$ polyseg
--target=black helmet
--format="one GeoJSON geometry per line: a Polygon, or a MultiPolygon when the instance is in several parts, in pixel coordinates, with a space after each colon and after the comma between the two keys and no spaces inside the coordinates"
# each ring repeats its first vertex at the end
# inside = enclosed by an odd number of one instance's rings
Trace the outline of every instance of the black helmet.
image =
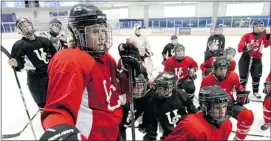
{"type": "Polygon", "coordinates": [[[26,18],[18,18],[16,21],[16,27],[19,31],[19,33],[26,37],[29,37],[34,35],[35,31],[33,23],[28,19],[26,18]]]}
{"type": "Polygon", "coordinates": [[[202,110],[205,117],[207,121],[208,121],[216,126],[218,126],[224,122],[224,121],[228,119],[228,117],[226,114],[225,117],[217,118],[216,118],[211,115],[212,110],[211,112],[210,110],[212,109],[213,104],[220,104],[227,103],[228,106],[229,98],[229,97],[226,91],[224,91],[220,86],[214,85],[216,86],[210,86],[204,87],[200,90],[199,95],[199,102],[201,110],[202,110]]]}
{"type": "Polygon", "coordinates": [[[213,64],[214,74],[219,81],[220,81],[226,78],[228,74],[228,72],[230,69],[230,62],[226,57],[222,56],[223,57],[216,57],[214,60],[213,64]],[[226,74],[217,74],[216,71],[218,68],[223,68],[227,69],[227,70],[226,74]]]}
{"type": "Polygon", "coordinates": [[[58,19],[54,18],[49,22],[49,30],[51,31],[49,31],[52,35],[56,36],[59,35],[60,32],[62,28],[62,24],[58,19]]]}
{"type": "Polygon", "coordinates": [[[157,91],[158,86],[159,87],[163,87],[165,91],[165,93],[157,95],[155,95],[159,98],[169,98],[172,94],[172,90],[175,88],[176,84],[176,78],[174,74],[175,73],[167,72],[161,72],[154,80],[154,86],[157,91]]]}
{"type": "Polygon", "coordinates": [[[106,16],[100,9],[92,5],[78,4],[74,6],[71,8],[70,13],[68,21],[68,28],[72,35],[77,46],[81,48],[85,51],[90,53],[94,58],[98,58],[106,53],[108,50],[112,45],[112,34],[111,29],[109,25],[107,25],[107,20],[106,16]],[[95,40],[90,39],[90,42],[88,39],[89,35],[93,35],[102,36],[97,38],[100,38],[95,40]],[[100,46],[99,50],[96,46],[100,46]]]}

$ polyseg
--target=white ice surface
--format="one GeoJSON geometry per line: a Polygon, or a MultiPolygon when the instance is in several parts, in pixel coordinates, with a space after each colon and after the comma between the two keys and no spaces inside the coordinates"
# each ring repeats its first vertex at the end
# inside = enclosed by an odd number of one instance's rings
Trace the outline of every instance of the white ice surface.
{"type": "MultiPolygon", "coordinates": [[[[8,58],[2,54],[2,133],[7,134],[19,132],[28,121],[24,106],[20,96],[19,90],[12,70],[7,64],[8,58]]],[[[185,46],[186,50],[186,55],[193,57],[199,65],[203,62],[204,56],[204,51],[206,47],[207,36],[179,36],[179,42],[185,46]]],[[[163,66],[161,65],[162,59],[161,53],[163,48],[170,40],[170,36],[148,36],[147,38],[154,52],[154,58],[153,58],[155,67],[160,68],[156,71],[163,71],[163,66]]],[[[250,133],[263,135],[270,136],[270,129],[263,131],[259,128],[263,123],[263,118],[262,105],[263,104],[259,103],[252,102],[247,105],[247,108],[252,109],[255,116],[255,120],[251,128],[250,133]]],[[[22,88],[22,89],[31,117],[38,109],[32,98],[27,86],[26,79],[27,79],[25,70],[18,73],[19,78],[22,88]]],[[[263,87],[264,80],[267,76],[270,70],[270,48],[264,49],[263,62],[263,75],[260,84],[260,91],[262,91],[263,87]]],[[[117,47],[119,43],[125,42],[126,36],[118,36],[113,38],[113,46],[110,50],[110,52],[117,61],[119,58],[117,47]]],[[[12,140],[30,140],[34,139],[30,126],[18,137],[10,139],[12,140]]],[[[42,135],[43,131],[40,120],[40,113],[33,121],[35,131],[38,138],[42,135]]],[[[226,36],[226,47],[230,46],[236,48],[241,37],[234,36],[226,36]]],[[[2,41],[2,45],[9,51],[11,51],[12,45],[18,39],[7,39],[2,41]]],[[[266,138],[249,136],[245,140],[270,140],[270,138],[266,138]]],[[[142,140],[144,135],[136,130],[136,140],[142,140]]],[[[195,81],[197,92],[201,82],[201,78],[200,77],[195,81]]],[[[237,65],[235,70],[238,74],[238,62],[240,55],[239,52],[235,58],[237,65]]],[[[131,131],[129,128],[127,131],[127,139],[130,140],[132,139],[131,135],[131,131]]],[[[232,118],[233,126],[233,130],[237,131],[236,130],[236,120],[232,118]]],[[[252,90],[251,78],[247,85],[249,90],[252,90]]],[[[228,140],[232,140],[234,136],[233,132],[228,140]]],[[[198,71],[198,76],[201,76],[201,71],[198,71]]]]}

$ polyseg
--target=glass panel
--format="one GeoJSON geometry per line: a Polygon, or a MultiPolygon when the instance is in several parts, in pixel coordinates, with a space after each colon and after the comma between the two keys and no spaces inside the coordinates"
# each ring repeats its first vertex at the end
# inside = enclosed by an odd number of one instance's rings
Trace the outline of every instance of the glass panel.
{"type": "Polygon", "coordinates": [[[173,28],[174,26],[174,20],[168,20],[167,23],[167,27],[169,28],[173,28]]]}

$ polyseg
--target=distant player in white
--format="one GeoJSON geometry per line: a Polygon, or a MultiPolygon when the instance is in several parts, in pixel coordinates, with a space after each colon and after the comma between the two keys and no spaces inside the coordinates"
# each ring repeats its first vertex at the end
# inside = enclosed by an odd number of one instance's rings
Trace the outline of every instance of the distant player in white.
{"type": "Polygon", "coordinates": [[[138,48],[140,55],[142,63],[142,64],[147,70],[148,76],[150,81],[151,81],[155,78],[154,77],[152,73],[153,69],[154,68],[152,59],[153,53],[153,52],[148,42],[146,37],[145,36],[141,34],[141,26],[137,24],[134,27],[134,32],[130,38],[130,42],[131,42],[138,48]]]}
{"type": "Polygon", "coordinates": [[[52,43],[56,49],[58,51],[65,48],[68,48],[67,37],[62,33],[61,32],[62,27],[62,23],[58,20],[55,18],[53,19],[49,22],[49,32],[44,32],[40,33],[40,37],[41,36],[48,38],[52,43]]]}

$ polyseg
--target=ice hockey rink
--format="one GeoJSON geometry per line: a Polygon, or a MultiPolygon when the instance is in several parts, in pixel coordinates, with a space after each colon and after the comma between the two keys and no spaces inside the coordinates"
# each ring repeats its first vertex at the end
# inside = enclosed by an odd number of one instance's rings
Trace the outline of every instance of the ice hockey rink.
{"type": "MultiPolygon", "coordinates": [[[[23,128],[28,121],[26,113],[12,69],[7,65],[8,58],[2,54],[2,134],[8,134],[18,132],[23,128]]],[[[203,55],[208,36],[178,36],[180,42],[185,46],[186,50],[186,55],[194,58],[198,64],[203,63],[204,53],[203,55]]],[[[270,128],[265,131],[261,131],[260,127],[263,123],[263,118],[262,103],[251,102],[245,106],[253,110],[255,118],[254,122],[249,133],[254,134],[269,136],[269,137],[262,137],[248,136],[245,140],[270,140],[270,128]]],[[[151,46],[154,51],[154,60],[155,66],[157,72],[163,70],[163,66],[161,65],[162,59],[161,53],[163,48],[170,40],[170,36],[146,36],[151,46]]],[[[38,109],[33,100],[28,89],[26,82],[26,71],[18,72],[19,79],[22,86],[22,90],[31,116],[35,114],[38,109]]],[[[263,75],[260,84],[260,92],[262,91],[263,87],[264,80],[267,76],[270,70],[270,47],[264,49],[263,53],[263,75]]],[[[113,55],[115,59],[119,59],[117,47],[120,43],[125,42],[126,36],[113,36],[113,46],[109,52],[113,55]]],[[[42,135],[43,131],[40,120],[40,114],[38,114],[33,121],[34,129],[38,139],[42,135]]],[[[11,138],[10,140],[30,140],[34,139],[30,126],[28,126],[26,130],[19,136],[15,138],[11,138]]],[[[236,49],[241,36],[226,36],[226,47],[230,46],[236,48],[236,49]]],[[[7,39],[2,40],[2,45],[10,52],[14,42],[19,38],[7,39]]],[[[197,71],[198,77],[195,82],[197,90],[196,95],[201,82],[201,71],[197,71]]],[[[142,140],[144,135],[136,130],[136,140],[142,140]]],[[[127,131],[127,139],[130,140],[132,139],[130,128],[127,131]]],[[[233,125],[233,131],[236,131],[236,120],[231,118],[233,125]]],[[[252,90],[251,85],[251,80],[249,80],[248,85],[248,90],[252,90]]],[[[238,53],[234,59],[238,62],[240,54],[238,53]]],[[[232,140],[235,134],[233,132],[228,140],[232,140]]],[[[236,71],[238,74],[238,67],[236,67],[236,71]]],[[[266,95],[262,94],[262,98],[266,95]]],[[[195,100],[195,104],[197,104],[195,100]]]]}

